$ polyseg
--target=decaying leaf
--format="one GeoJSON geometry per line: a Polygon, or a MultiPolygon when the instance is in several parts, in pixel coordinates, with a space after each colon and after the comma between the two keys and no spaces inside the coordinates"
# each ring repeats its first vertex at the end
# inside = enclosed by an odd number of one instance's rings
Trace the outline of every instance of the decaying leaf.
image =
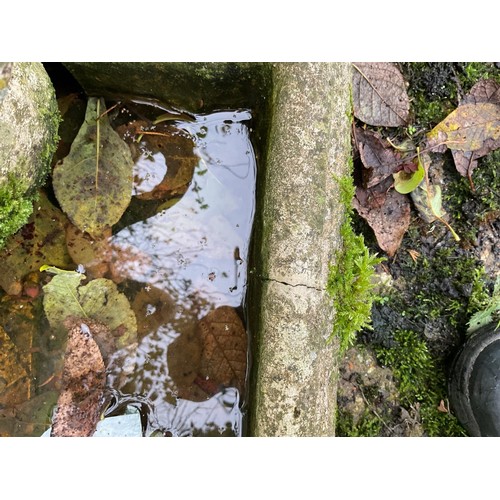
{"type": "Polygon", "coordinates": [[[133,162],[129,148],[110,125],[107,115],[103,115],[105,108],[104,99],[89,98],[85,120],[72,145],[70,153],[53,170],[53,184],[56,196],[63,210],[77,227],[95,237],[99,237],[103,231],[118,221],[130,202],[132,191],[132,174],[133,162]]]}
{"type": "MultiPolygon", "coordinates": [[[[494,141],[486,144],[480,149],[473,151],[452,150],[453,159],[458,172],[463,176],[471,178],[472,173],[478,164],[477,159],[500,147],[500,138],[494,141]]],[[[465,96],[460,105],[469,104],[489,103],[493,104],[500,105],[500,84],[493,80],[490,79],[486,80],[481,80],[475,84],[467,95],[465,96]]]]}
{"type": "Polygon", "coordinates": [[[473,104],[489,102],[495,104],[500,104],[500,83],[492,79],[486,79],[482,80],[479,80],[471,89],[461,102],[460,105],[473,103],[473,104]]]}
{"type": "Polygon", "coordinates": [[[354,133],[356,143],[364,169],[363,170],[363,186],[367,188],[372,187],[382,181],[395,172],[401,161],[401,154],[394,149],[387,140],[381,137],[379,133],[356,127],[354,133]]]}
{"type": "Polygon", "coordinates": [[[465,104],[458,107],[433,129],[427,134],[427,146],[437,152],[442,151],[442,145],[452,150],[469,151],[484,151],[484,148],[491,149],[500,138],[500,105],[487,102],[488,103],[469,104],[465,104]]]}
{"type": "Polygon", "coordinates": [[[427,223],[431,223],[439,218],[443,218],[446,214],[442,207],[442,198],[441,187],[438,185],[428,184],[423,181],[415,190],[411,192],[411,197],[415,206],[419,213],[419,214],[427,223]]]}
{"type": "Polygon", "coordinates": [[[8,240],[5,248],[0,251],[0,285],[8,294],[17,295],[22,291],[22,279],[30,272],[38,271],[41,265],[47,262],[59,267],[69,267],[72,263],[71,258],[67,252],[64,243],[64,230],[67,219],[61,211],[53,206],[42,190],[39,195],[39,200],[34,203],[33,213],[27,223],[14,235],[8,240]]]}
{"type": "Polygon", "coordinates": [[[389,178],[370,189],[365,189],[358,187],[352,204],[362,218],[364,218],[373,230],[379,246],[383,250],[391,257],[395,254],[401,243],[403,237],[410,224],[410,202],[408,197],[390,188],[393,178],[389,178]]]}
{"type": "Polygon", "coordinates": [[[30,395],[30,383],[28,374],[22,365],[19,352],[15,345],[0,325],[0,406],[10,406],[18,404],[29,399],[30,395]]]}
{"type": "Polygon", "coordinates": [[[136,341],[137,335],[137,324],[135,316],[125,295],[119,292],[114,282],[104,278],[99,278],[91,281],[82,287],[81,282],[86,276],[76,272],[55,270],[56,274],[47,285],[43,286],[44,294],[44,311],[51,326],[56,329],[62,329],[66,320],[71,317],[88,318],[94,319],[105,325],[116,338],[116,348],[122,348],[136,341]]]}
{"type": "Polygon", "coordinates": [[[51,436],[58,437],[85,437],[90,436],[94,433],[101,416],[106,377],[104,362],[99,348],[93,337],[91,327],[82,320],[75,320],[68,332],[68,341],[65,356],[62,380],[63,388],[59,396],[52,426],[51,436]]]}
{"type": "Polygon", "coordinates": [[[137,319],[139,338],[147,334],[156,332],[159,327],[166,324],[174,319],[176,310],[176,305],[173,299],[164,291],[155,287],[149,286],[146,288],[142,288],[135,297],[132,303],[132,308],[137,319]]]}
{"type": "Polygon", "coordinates": [[[379,63],[353,63],[353,84],[352,88],[354,115],[364,123],[375,126],[395,127],[407,125],[409,116],[409,100],[406,90],[406,85],[401,73],[394,64],[386,62],[379,63]]]}
{"type": "Polygon", "coordinates": [[[111,233],[110,229],[103,231],[99,238],[93,238],[89,234],[82,231],[72,224],[68,223],[66,227],[66,243],[68,252],[74,262],[83,265],[86,273],[92,278],[103,277],[109,270],[109,264],[111,260],[112,253],[110,245],[111,233]]]}
{"type": "Polygon", "coordinates": [[[202,344],[202,350],[199,376],[206,381],[210,380],[216,384],[225,387],[235,387],[242,394],[244,393],[247,367],[247,335],[246,330],[239,316],[234,308],[227,306],[221,306],[207,314],[198,324],[198,330],[202,344]]]}
{"type": "Polygon", "coordinates": [[[167,357],[168,373],[176,387],[177,396],[183,399],[199,402],[207,400],[210,396],[194,383],[200,371],[202,346],[201,341],[195,327],[195,323],[187,323],[178,328],[180,335],[168,346],[167,357]]]}

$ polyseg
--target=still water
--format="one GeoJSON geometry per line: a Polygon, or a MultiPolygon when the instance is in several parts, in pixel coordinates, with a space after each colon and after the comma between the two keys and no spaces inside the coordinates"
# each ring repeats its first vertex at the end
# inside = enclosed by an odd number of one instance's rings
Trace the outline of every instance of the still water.
{"type": "MultiPolygon", "coordinates": [[[[244,433],[245,391],[248,369],[248,337],[245,326],[245,308],[248,252],[255,206],[256,161],[251,141],[251,112],[247,110],[220,111],[202,115],[180,115],[156,103],[130,102],[118,106],[109,113],[111,125],[131,147],[134,158],[132,200],[122,218],[100,242],[89,241],[93,246],[106,245],[100,261],[94,258],[83,263],[78,253],[71,253],[75,270],[79,265],[88,280],[104,277],[113,281],[129,302],[137,318],[137,341],[112,354],[107,372],[106,415],[117,415],[132,405],[140,410],[144,435],[187,436],[221,435],[240,436],[244,433]]],[[[50,425],[64,356],[61,349],[50,352],[50,344],[33,338],[35,360],[27,367],[30,389],[26,398],[0,399],[0,435],[41,435],[50,425]]],[[[25,286],[19,295],[3,294],[2,299],[13,305],[29,302],[41,317],[35,335],[47,335],[39,331],[47,328],[42,309],[37,302],[43,300],[44,291],[27,298],[25,286]]],[[[0,317],[15,348],[16,328],[8,327],[9,312],[0,317]]],[[[69,248],[75,246],[71,235],[77,230],[67,225],[66,242],[69,248]]]]}

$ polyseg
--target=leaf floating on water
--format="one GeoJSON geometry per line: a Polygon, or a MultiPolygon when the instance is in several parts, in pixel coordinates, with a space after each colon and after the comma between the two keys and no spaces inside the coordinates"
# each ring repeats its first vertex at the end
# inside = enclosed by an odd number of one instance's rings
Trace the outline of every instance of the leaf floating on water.
{"type": "Polygon", "coordinates": [[[102,405],[106,380],[106,376],[104,362],[99,348],[93,337],[91,328],[82,320],[74,321],[68,332],[68,341],[65,355],[62,379],[63,388],[59,396],[51,433],[55,437],[87,437],[93,434],[99,421],[103,410],[102,405]]]}
{"type": "Polygon", "coordinates": [[[63,210],[77,227],[95,237],[99,237],[103,231],[118,221],[130,203],[132,188],[132,174],[133,162],[129,148],[110,125],[107,115],[101,115],[105,111],[104,100],[95,98],[89,98],[85,120],[73,143],[69,154],[53,170],[53,183],[56,196],[63,210]]]}
{"type": "Polygon", "coordinates": [[[27,224],[8,240],[5,248],[0,251],[0,286],[9,294],[17,295],[21,290],[21,280],[30,272],[38,271],[42,263],[51,262],[54,266],[65,267],[70,266],[72,262],[64,244],[64,232],[67,219],[63,213],[51,204],[44,192],[40,192],[39,201],[35,202],[33,212],[27,224]]]}
{"type": "Polygon", "coordinates": [[[391,127],[405,126],[408,122],[409,112],[409,100],[404,79],[401,73],[394,64],[386,62],[379,63],[353,63],[353,84],[352,88],[354,112],[355,117],[369,125],[391,127]]]}
{"type": "Polygon", "coordinates": [[[410,224],[410,202],[408,197],[390,188],[392,179],[390,178],[371,189],[365,189],[358,187],[352,204],[362,218],[364,218],[373,230],[380,248],[386,252],[391,257],[395,254],[401,243],[402,239],[410,224]]]}
{"type": "Polygon", "coordinates": [[[44,293],[44,311],[51,326],[58,330],[64,329],[65,322],[69,317],[89,318],[97,320],[108,328],[116,338],[116,348],[124,347],[136,341],[137,333],[137,324],[135,316],[125,295],[119,292],[114,282],[104,278],[100,278],[90,281],[86,286],[81,286],[81,282],[86,276],[77,272],[59,271],[48,284],[43,287],[44,293]]]}
{"type": "Polygon", "coordinates": [[[245,390],[245,386],[247,363],[247,335],[245,327],[235,309],[229,306],[221,306],[209,313],[199,321],[198,330],[202,343],[202,350],[199,375],[202,380],[209,381],[224,387],[235,387],[242,395],[245,390]]]}

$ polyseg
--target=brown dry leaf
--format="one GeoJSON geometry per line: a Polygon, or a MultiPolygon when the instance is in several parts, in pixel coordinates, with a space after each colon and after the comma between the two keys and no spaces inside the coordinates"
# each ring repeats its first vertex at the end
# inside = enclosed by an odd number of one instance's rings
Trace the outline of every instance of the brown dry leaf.
{"type": "Polygon", "coordinates": [[[15,345],[0,325],[0,406],[10,406],[19,404],[29,399],[30,395],[30,383],[28,374],[22,365],[19,352],[15,345]]]}
{"type": "Polygon", "coordinates": [[[65,356],[63,374],[63,388],[59,396],[50,436],[59,437],[85,437],[93,434],[100,419],[102,411],[102,404],[106,379],[104,362],[99,348],[93,337],[92,326],[84,320],[74,320],[72,326],[68,332],[68,341],[65,356]]]}
{"type": "Polygon", "coordinates": [[[217,385],[228,387],[235,387],[242,394],[244,393],[247,367],[247,335],[245,327],[235,309],[229,306],[222,306],[207,314],[198,324],[198,331],[203,345],[201,358],[200,375],[202,380],[211,381],[217,385]]]}
{"type": "Polygon", "coordinates": [[[427,147],[437,152],[442,151],[442,145],[452,150],[481,152],[481,155],[493,150],[500,139],[500,105],[488,102],[462,105],[457,108],[427,134],[427,147]]]}
{"type": "Polygon", "coordinates": [[[375,132],[356,127],[354,131],[355,139],[362,163],[364,167],[363,174],[363,186],[369,188],[381,182],[395,172],[402,161],[401,156],[381,135],[375,132]]]}
{"type": "Polygon", "coordinates": [[[378,245],[391,257],[395,254],[401,243],[402,239],[410,224],[410,202],[408,197],[390,188],[392,178],[388,178],[387,180],[370,189],[365,189],[358,187],[352,204],[362,218],[363,217],[374,231],[378,245]]]}
{"type": "Polygon", "coordinates": [[[49,263],[57,267],[65,268],[73,264],[64,244],[64,233],[67,219],[61,211],[52,205],[45,193],[41,191],[39,201],[34,203],[33,213],[26,224],[14,235],[8,240],[5,248],[0,251],[0,286],[9,294],[16,295],[22,291],[21,279],[30,272],[38,271],[41,265],[49,263]]]}
{"type": "MultiPolygon", "coordinates": [[[[481,80],[472,87],[469,93],[465,96],[460,105],[469,104],[490,103],[500,105],[500,84],[493,80],[489,79],[487,80],[481,80]]],[[[492,144],[483,146],[481,149],[474,151],[468,151],[452,150],[453,157],[457,170],[462,176],[470,178],[473,171],[478,165],[477,161],[480,157],[484,156],[494,149],[500,148],[500,138],[492,144]]]]}
{"type": "Polygon", "coordinates": [[[397,127],[406,125],[409,117],[409,100],[406,90],[406,84],[400,71],[394,64],[386,62],[378,63],[353,63],[353,82],[352,91],[353,97],[354,115],[363,122],[374,126],[397,127]]]}
{"type": "Polygon", "coordinates": [[[500,104],[500,83],[492,79],[485,79],[477,82],[471,89],[459,105],[470,104],[474,104],[488,102],[496,104],[500,104]]]}

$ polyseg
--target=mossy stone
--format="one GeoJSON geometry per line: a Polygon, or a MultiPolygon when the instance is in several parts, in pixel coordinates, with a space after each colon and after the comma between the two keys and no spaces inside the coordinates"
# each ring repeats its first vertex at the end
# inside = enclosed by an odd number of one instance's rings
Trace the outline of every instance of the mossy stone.
{"type": "Polygon", "coordinates": [[[58,127],[60,118],[54,89],[42,63],[24,63],[20,62],[11,64],[9,78],[3,91],[3,97],[0,103],[0,248],[4,243],[6,238],[15,232],[25,223],[32,211],[32,201],[39,187],[44,183],[49,171],[51,159],[57,147],[58,135],[58,127]]]}

